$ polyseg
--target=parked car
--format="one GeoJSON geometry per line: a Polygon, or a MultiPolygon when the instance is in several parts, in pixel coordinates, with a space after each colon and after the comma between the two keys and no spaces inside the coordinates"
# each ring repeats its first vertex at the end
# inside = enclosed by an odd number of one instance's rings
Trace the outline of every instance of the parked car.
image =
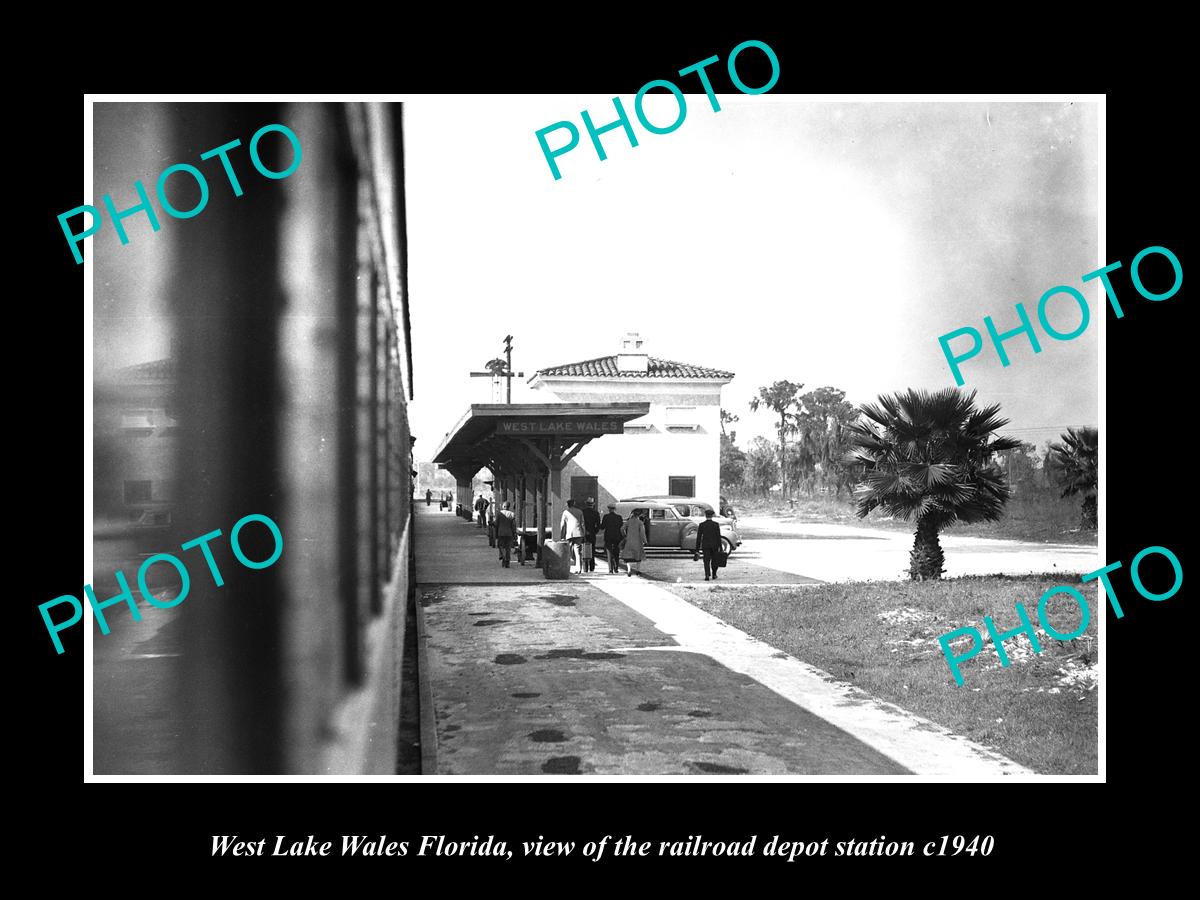
{"type": "MultiPolygon", "coordinates": [[[[714,508],[709,504],[696,498],[676,497],[643,497],[623,500],[617,503],[617,513],[626,519],[635,508],[645,510],[649,518],[649,532],[647,546],[652,548],[671,547],[694,552],[696,547],[696,530],[699,523],[705,519],[705,511],[714,508]]],[[[723,550],[727,553],[733,553],[741,543],[735,520],[714,515],[714,519],[721,528],[723,550]]]]}
{"type": "Polygon", "coordinates": [[[728,520],[736,524],[736,515],[730,506],[720,510],[716,509],[710,503],[692,498],[664,498],[674,504],[681,514],[702,521],[705,517],[706,511],[712,510],[714,518],[718,521],[728,520]]]}
{"type": "Polygon", "coordinates": [[[715,519],[719,522],[729,518],[735,525],[737,517],[733,509],[722,496],[721,501],[721,510],[715,509],[711,503],[692,497],[687,497],[679,495],[646,495],[629,500],[655,500],[667,502],[674,504],[682,516],[695,519],[703,522],[706,510],[713,510],[715,519]]]}

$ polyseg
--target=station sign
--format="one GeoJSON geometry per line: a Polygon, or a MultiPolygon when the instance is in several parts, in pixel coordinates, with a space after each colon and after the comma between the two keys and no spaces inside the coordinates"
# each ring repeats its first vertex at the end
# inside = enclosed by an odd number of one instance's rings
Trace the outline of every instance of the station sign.
{"type": "Polygon", "coordinates": [[[622,419],[610,418],[563,419],[557,418],[499,420],[496,425],[496,434],[507,435],[534,436],[552,435],[583,436],[606,434],[620,434],[624,432],[624,423],[622,419]]]}

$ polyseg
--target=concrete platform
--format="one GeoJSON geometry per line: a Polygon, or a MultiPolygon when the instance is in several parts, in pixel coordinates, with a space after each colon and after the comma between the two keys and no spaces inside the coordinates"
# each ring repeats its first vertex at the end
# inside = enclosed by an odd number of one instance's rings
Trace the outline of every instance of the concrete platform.
{"type": "Polygon", "coordinates": [[[501,568],[483,533],[463,519],[417,508],[418,594],[423,622],[425,663],[435,713],[436,775],[902,775],[911,773],[980,777],[1027,773],[1023,768],[924,719],[872,698],[720,621],[646,579],[598,574],[548,582],[535,566],[501,568]]]}
{"type": "Polygon", "coordinates": [[[417,574],[418,584],[440,583],[459,584],[496,584],[545,583],[546,579],[536,564],[528,561],[523,568],[513,555],[511,568],[505,569],[499,564],[497,550],[488,546],[486,530],[448,511],[439,511],[436,506],[427,508],[421,503],[416,508],[417,574]]]}

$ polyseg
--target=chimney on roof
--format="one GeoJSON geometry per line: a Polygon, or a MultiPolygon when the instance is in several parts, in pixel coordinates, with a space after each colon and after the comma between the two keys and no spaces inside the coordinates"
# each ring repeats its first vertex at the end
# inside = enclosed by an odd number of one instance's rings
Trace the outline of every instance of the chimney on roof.
{"type": "Polygon", "coordinates": [[[644,373],[648,372],[648,357],[643,348],[643,341],[636,332],[630,332],[623,338],[621,351],[617,357],[617,367],[619,372],[644,373]]]}

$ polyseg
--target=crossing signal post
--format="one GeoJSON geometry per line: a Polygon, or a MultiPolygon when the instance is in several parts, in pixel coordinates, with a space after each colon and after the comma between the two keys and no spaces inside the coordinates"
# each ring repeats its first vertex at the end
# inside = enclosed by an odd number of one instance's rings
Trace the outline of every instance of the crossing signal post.
{"type": "Polygon", "coordinates": [[[507,380],[506,391],[506,403],[511,405],[512,387],[512,377],[524,377],[524,372],[512,372],[512,335],[508,335],[504,338],[505,348],[505,358],[495,358],[486,363],[487,371],[469,373],[471,377],[486,377],[496,379],[503,378],[507,380]]]}

